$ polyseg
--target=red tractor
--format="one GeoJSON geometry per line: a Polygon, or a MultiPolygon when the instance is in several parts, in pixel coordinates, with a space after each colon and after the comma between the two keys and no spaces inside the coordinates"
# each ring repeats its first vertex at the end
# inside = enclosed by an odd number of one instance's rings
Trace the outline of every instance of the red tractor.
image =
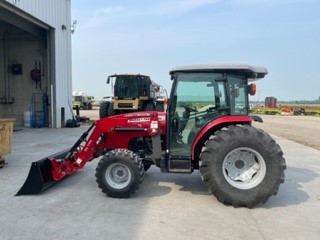
{"type": "Polygon", "coordinates": [[[178,67],[169,72],[173,81],[169,104],[166,112],[156,111],[135,112],[110,116],[97,120],[80,138],[70,149],[32,163],[28,178],[17,195],[38,193],[60,180],[80,169],[88,162],[103,155],[96,168],[96,178],[99,188],[110,197],[121,198],[126,198],[133,194],[139,187],[143,180],[145,171],[152,165],[159,167],[162,172],[181,173],[191,173],[195,170],[199,170],[203,181],[209,190],[219,201],[236,207],[240,206],[253,207],[256,203],[266,202],[269,197],[276,194],[280,185],[284,180],[284,171],[286,166],[282,151],[277,143],[267,133],[251,126],[253,119],[249,114],[249,106],[248,95],[255,93],[255,84],[250,82],[264,77],[267,73],[267,69],[263,67],[240,64],[236,65],[194,65],[178,67]]]}

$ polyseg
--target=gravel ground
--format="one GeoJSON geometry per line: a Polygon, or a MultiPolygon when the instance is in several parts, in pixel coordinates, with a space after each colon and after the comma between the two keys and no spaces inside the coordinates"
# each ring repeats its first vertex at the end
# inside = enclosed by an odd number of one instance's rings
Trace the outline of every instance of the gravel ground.
{"type": "Polygon", "coordinates": [[[311,147],[315,149],[320,150],[320,117],[304,116],[280,116],[264,115],[260,115],[264,121],[263,123],[254,123],[253,125],[258,128],[260,128],[269,133],[273,135],[279,136],[298,143],[311,147]]]}
{"type": "MultiPolygon", "coordinates": [[[[311,116],[283,116],[265,115],[261,115],[264,122],[262,123],[258,123],[254,122],[253,125],[258,128],[260,128],[269,133],[273,135],[279,136],[298,143],[311,147],[315,149],[320,150],[320,118],[311,116]]],[[[85,116],[91,119],[91,120],[95,120],[99,118],[99,108],[96,108],[92,110],[81,110],[80,115],[85,116]]]]}

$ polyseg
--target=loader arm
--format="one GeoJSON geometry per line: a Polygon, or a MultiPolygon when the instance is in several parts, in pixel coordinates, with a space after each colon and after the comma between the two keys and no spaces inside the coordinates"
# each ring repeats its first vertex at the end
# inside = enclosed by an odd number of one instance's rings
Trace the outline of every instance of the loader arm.
{"type": "Polygon", "coordinates": [[[102,151],[98,151],[98,146],[100,146],[99,141],[98,141],[102,133],[94,122],[89,129],[85,132],[82,135],[69,151],[64,159],[58,159],[54,158],[50,159],[50,162],[52,169],[51,171],[53,179],[56,181],[60,180],[66,176],[73,174],[76,171],[82,168],[87,162],[92,160],[100,156],[101,152],[102,151]]]}
{"type": "MultiPolygon", "coordinates": [[[[16,195],[21,195],[38,193],[43,191],[52,185],[79,170],[88,162],[102,155],[107,150],[118,148],[127,148],[131,138],[141,136],[159,136],[158,113],[150,111],[150,112],[125,114],[113,116],[97,120],[91,125],[87,131],[83,133],[73,146],[69,149],[55,154],[32,163],[28,176],[24,184],[16,195]]],[[[163,125],[161,129],[165,129],[163,125]]]]}
{"type": "Polygon", "coordinates": [[[84,166],[86,162],[90,161],[98,156],[97,146],[101,146],[98,140],[101,135],[101,133],[97,127],[96,129],[96,122],[90,126],[90,128],[85,132],[84,132],[74,145],[71,148],[44,158],[38,161],[32,163],[29,173],[25,182],[18,192],[17,192],[16,196],[30,194],[35,194],[43,191],[62,179],[80,169],[84,166]]]}
{"type": "Polygon", "coordinates": [[[115,142],[115,138],[121,134],[126,135],[128,139],[122,139],[122,148],[127,148],[129,140],[132,137],[147,135],[154,136],[158,131],[158,117],[157,113],[148,114],[149,118],[141,117],[139,118],[144,120],[144,124],[135,123],[138,118],[130,118],[131,115],[127,115],[130,117],[123,119],[122,125],[117,117],[104,118],[99,120],[92,124],[90,128],[85,132],[82,135],[70,150],[64,159],[58,159],[54,158],[50,159],[52,170],[51,170],[53,179],[57,181],[60,180],[66,176],[72,174],[83,167],[87,162],[99,157],[103,153],[103,149],[106,148],[113,149],[111,142],[115,142]],[[134,123],[128,126],[128,122],[132,122],[134,123]],[[106,133],[106,138],[101,137],[106,133]]]}

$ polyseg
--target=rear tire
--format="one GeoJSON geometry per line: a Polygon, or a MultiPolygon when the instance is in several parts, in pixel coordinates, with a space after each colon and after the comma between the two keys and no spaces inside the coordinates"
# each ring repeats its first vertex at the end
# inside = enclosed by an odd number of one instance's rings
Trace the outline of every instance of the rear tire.
{"type": "Polygon", "coordinates": [[[280,184],[284,182],[284,171],[286,166],[282,151],[279,146],[267,133],[246,125],[244,126],[231,126],[211,136],[204,146],[201,153],[200,170],[201,176],[210,193],[217,197],[220,202],[233,205],[235,207],[244,206],[250,208],[259,203],[264,203],[272,195],[276,195],[280,184]]]}
{"type": "Polygon", "coordinates": [[[111,116],[116,114],[113,108],[113,103],[110,103],[108,107],[107,113],[108,111],[108,116],[111,116]]]}
{"type": "Polygon", "coordinates": [[[140,186],[143,181],[144,167],[140,158],[136,154],[129,150],[125,149],[116,149],[109,152],[100,160],[96,169],[96,181],[100,189],[110,197],[119,198],[127,198],[137,190],[140,186]]]}

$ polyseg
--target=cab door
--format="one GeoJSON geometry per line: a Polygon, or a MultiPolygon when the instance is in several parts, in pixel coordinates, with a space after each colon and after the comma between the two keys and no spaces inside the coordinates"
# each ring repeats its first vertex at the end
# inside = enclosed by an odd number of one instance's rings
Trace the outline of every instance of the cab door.
{"type": "Polygon", "coordinates": [[[171,92],[167,130],[167,148],[168,158],[167,168],[172,172],[192,172],[191,157],[191,146],[194,138],[199,130],[209,121],[218,115],[215,109],[226,103],[225,102],[225,91],[224,82],[215,81],[221,78],[221,74],[215,73],[179,73],[174,81],[174,87],[171,92]]]}

